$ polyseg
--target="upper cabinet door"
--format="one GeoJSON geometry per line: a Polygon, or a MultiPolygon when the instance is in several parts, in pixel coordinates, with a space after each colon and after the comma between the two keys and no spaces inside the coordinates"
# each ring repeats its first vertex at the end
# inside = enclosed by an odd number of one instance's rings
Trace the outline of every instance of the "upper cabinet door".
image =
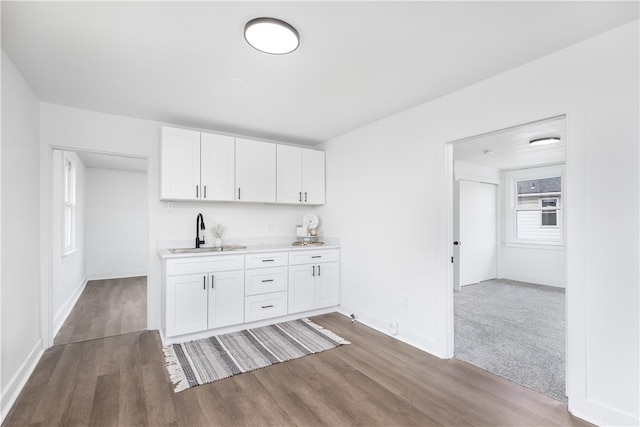
{"type": "Polygon", "coordinates": [[[277,202],[282,203],[299,203],[303,202],[302,178],[303,174],[302,157],[302,148],[282,145],[277,145],[277,202]]]}
{"type": "Polygon", "coordinates": [[[163,127],[161,143],[161,176],[160,199],[181,200],[196,200],[200,199],[201,190],[200,185],[200,132],[173,128],[163,127]]]}
{"type": "Polygon", "coordinates": [[[201,190],[200,199],[205,200],[234,201],[234,173],[235,139],[232,137],[206,133],[201,133],[201,190]]]}
{"type": "Polygon", "coordinates": [[[276,145],[272,143],[261,142],[237,138],[236,141],[236,166],[235,170],[236,178],[235,200],[243,201],[272,203],[276,201],[276,145]]]}
{"type": "Polygon", "coordinates": [[[322,151],[303,149],[302,154],[303,191],[302,198],[303,202],[320,205],[325,203],[325,153],[322,151]]]}

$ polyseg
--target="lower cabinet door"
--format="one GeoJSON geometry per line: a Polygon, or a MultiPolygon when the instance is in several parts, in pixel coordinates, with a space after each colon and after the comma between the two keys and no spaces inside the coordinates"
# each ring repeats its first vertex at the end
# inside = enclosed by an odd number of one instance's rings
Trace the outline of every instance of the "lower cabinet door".
{"type": "Polygon", "coordinates": [[[287,315],[287,292],[283,291],[266,294],[247,296],[245,300],[245,321],[247,322],[260,320],[287,315]]]}
{"type": "Polygon", "coordinates": [[[339,262],[332,262],[330,263],[324,263],[316,265],[316,284],[315,288],[316,296],[316,308],[321,308],[339,305],[339,262]]]}
{"type": "Polygon", "coordinates": [[[315,309],[315,276],[314,274],[316,266],[308,265],[297,265],[289,267],[288,309],[289,314],[315,309]]]}
{"type": "Polygon", "coordinates": [[[215,328],[243,323],[244,319],[244,270],[230,271],[225,272],[209,273],[208,316],[208,329],[215,328]]]}
{"type": "Polygon", "coordinates": [[[168,276],[166,284],[167,288],[166,307],[166,332],[167,336],[173,336],[205,330],[207,329],[207,296],[208,292],[207,287],[208,280],[206,274],[190,274],[186,275],[168,276]]]}

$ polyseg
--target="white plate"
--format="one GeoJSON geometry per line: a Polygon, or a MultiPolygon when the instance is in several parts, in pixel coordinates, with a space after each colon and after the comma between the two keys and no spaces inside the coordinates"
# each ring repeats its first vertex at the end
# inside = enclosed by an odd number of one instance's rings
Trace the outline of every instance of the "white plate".
{"type": "Polygon", "coordinates": [[[319,221],[318,217],[314,214],[306,214],[303,220],[303,224],[306,224],[308,229],[314,229],[318,227],[319,221]]]}

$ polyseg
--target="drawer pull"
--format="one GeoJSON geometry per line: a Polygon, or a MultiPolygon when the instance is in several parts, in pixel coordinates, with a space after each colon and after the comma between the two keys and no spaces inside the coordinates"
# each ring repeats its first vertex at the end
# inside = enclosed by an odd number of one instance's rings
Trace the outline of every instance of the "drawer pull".
{"type": "Polygon", "coordinates": [[[273,279],[264,279],[266,280],[262,280],[262,283],[272,282],[275,280],[273,279]]]}
{"type": "Polygon", "coordinates": [[[320,258],[323,256],[319,255],[314,255],[316,256],[311,256],[311,258],[320,258]]]}
{"type": "Polygon", "coordinates": [[[272,262],[275,260],[273,259],[263,259],[262,262],[272,262]]]}
{"type": "Polygon", "coordinates": [[[315,277],[315,266],[316,265],[312,266],[312,276],[315,277]]]}
{"type": "Polygon", "coordinates": [[[206,276],[203,276],[203,289],[206,290],[206,276]]]}
{"type": "Polygon", "coordinates": [[[321,272],[320,267],[322,266],[318,265],[318,270],[317,275],[320,276],[321,274],[321,272]]]}
{"type": "Polygon", "coordinates": [[[267,305],[260,307],[264,309],[267,308],[273,308],[274,306],[272,303],[271,305],[267,305]]]}

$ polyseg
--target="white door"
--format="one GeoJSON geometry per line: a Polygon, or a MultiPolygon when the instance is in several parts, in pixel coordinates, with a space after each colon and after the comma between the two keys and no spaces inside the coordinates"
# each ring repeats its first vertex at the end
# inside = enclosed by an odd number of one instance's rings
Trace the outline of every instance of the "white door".
{"type": "Polygon", "coordinates": [[[312,265],[298,265],[289,267],[288,309],[289,314],[315,309],[315,278],[312,274],[312,265]]]}
{"type": "Polygon", "coordinates": [[[236,271],[219,272],[209,274],[209,282],[208,325],[208,329],[244,323],[244,270],[236,271]]]}
{"type": "Polygon", "coordinates": [[[339,262],[332,262],[330,263],[323,263],[316,265],[316,290],[316,308],[335,306],[339,304],[339,262]]]}
{"type": "Polygon", "coordinates": [[[453,209],[458,215],[457,233],[458,249],[454,251],[459,253],[454,268],[454,287],[463,286],[476,283],[485,280],[496,278],[497,246],[497,186],[493,184],[461,180],[458,183],[457,200],[458,206],[453,209]],[[456,277],[459,283],[455,283],[456,277]],[[458,269],[457,275],[455,269],[458,269]]]}
{"type": "Polygon", "coordinates": [[[235,146],[233,137],[206,133],[201,133],[201,182],[202,188],[200,196],[202,200],[209,200],[234,201],[234,192],[235,146]]]}
{"type": "Polygon", "coordinates": [[[281,145],[277,145],[277,201],[280,203],[300,203],[303,201],[302,194],[302,148],[281,145]]]}
{"type": "Polygon", "coordinates": [[[201,198],[200,177],[200,133],[193,131],[182,129],[163,127],[161,143],[161,166],[160,170],[161,180],[160,198],[175,200],[197,200],[201,198]]]}
{"type": "Polygon", "coordinates": [[[166,322],[166,330],[167,336],[172,336],[201,331],[207,329],[207,274],[190,274],[186,275],[171,276],[167,278],[166,289],[167,293],[166,322]]]}
{"type": "Polygon", "coordinates": [[[325,152],[314,150],[302,149],[303,193],[303,202],[311,204],[325,204],[325,152]]]}
{"type": "Polygon", "coordinates": [[[268,143],[237,138],[236,143],[236,190],[235,199],[240,201],[263,202],[276,202],[276,144],[268,143]]]}

